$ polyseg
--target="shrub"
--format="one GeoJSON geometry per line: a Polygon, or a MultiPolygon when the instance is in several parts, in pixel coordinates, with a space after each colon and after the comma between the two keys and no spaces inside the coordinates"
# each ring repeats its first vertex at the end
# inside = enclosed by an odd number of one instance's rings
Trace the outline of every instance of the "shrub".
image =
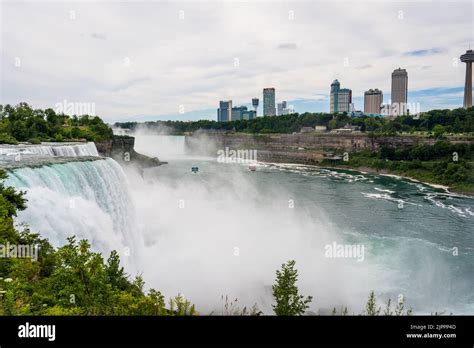
{"type": "Polygon", "coordinates": [[[29,140],[28,138],[28,142],[32,144],[41,144],[41,139],[37,138],[30,138],[29,140]]]}

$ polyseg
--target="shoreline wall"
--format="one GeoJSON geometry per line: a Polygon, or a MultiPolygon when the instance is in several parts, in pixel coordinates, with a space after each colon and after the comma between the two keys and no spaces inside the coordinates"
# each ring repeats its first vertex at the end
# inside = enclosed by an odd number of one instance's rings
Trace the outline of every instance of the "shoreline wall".
{"type": "MultiPolygon", "coordinates": [[[[372,137],[363,133],[343,134],[321,133],[273,134],[254,134],[236,133],[220,134],[196,132],[185,136],[185,146],[187,154],[216,156],[218,151],[227,148],[234,150],[257,150],[257,160],[265,162],[286,162],[306,164],[316,164],[323,160],[326,153],[331,152],[347,152],[351,153],[365,150],[372,151],[378,151],[384,145],[403,147],[421,144],[434,145],[438,139],[425,137],[405,135],[401,136],[380,136],[372,137]]],[[[452,143],[470,143],[474,141],[466,137],[452,136],[445,139],[452,143]]]]}

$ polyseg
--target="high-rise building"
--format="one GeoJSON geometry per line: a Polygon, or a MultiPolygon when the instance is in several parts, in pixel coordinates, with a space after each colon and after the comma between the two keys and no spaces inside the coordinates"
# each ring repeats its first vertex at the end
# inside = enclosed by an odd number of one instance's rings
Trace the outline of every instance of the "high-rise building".
{"type": "Polygon", "coordinates": [[[467,63],[466,64],[466,72],[465,81],[463,108],[468,108],[472,106],[472,64],[474,61],[474,54],[473,50],[468,50],[467,52],[460,57],[461,62],[467,63]]]}
{"type": "Polygon", "coordinates": [[[383,94],[381,90],[375,89],[370,89],[364,93],[364,113],[367,114],[381,114],[381,109],[383,102],[383,94]]]}
{"type": "Polygon", "coordinates": [[[249,109],[245,106],[241,106],[237,107],[232,107],[231,116],[231,121],[242,120],[251,120],[255,118],[256,116],[256,111],[252,110],[247,110],[249,109]]]}
{"type": "Polygon", "coordinates": [[[340,83],[336,78],[331,85],[330,98],[330,113],[339,113],[346,112],[346,113],[350,112],[352,101],[352,91],[346,88],[342,89],[340,87],[340,83]]]}
{"type": "Polygon", "coordinates": [[[248,111],[244,111],[242,114],[242,119],[245,120],[252,120],[256,118],[256,111],[254,110],[250,110],[248,111]]]}
{"type": "Polygon", "coordinates": [[[264,88],[263,91],[263,115],[266,116],[274,116],[276,115],[275,102],[275,88],[264,88]]]}
{"type": "Polygon", "coordinates": [[[231,115],[231,119],[232,121],[239,120],[243,120],[244,118],[243,119],[244,112],[247,112],[247,107],[245,106],[242,106],[238,107],[233,107],[232,110],[231,115]]]}
{"type": "Polygon", "coordinates": [[[278,116],[283,115],[285,115],[289,113],[289,111],[287,107],[287,103],[286,101],[282,101],[282,102],[277,104],[277,114],[278,116]]]}
{"type": "Polygon", "coordinates": [[[217,121],[220,122],[226,122],[231,120],[232,116],[232,100],[228,100],[230,101],[220,101],[219,108],[218,110],[217,108],[217,121]]]}
{"type": "Polygon", "coordinates": [[[407,70],[398,68],[392,72],[391,97],[391,115],[395,116],[407,114],[407,97],[408,83],[408,79],[407,70]]]}

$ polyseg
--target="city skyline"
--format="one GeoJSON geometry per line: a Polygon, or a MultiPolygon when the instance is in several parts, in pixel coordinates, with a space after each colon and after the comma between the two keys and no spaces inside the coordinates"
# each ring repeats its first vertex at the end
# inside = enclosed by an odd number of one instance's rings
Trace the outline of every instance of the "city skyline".
{"type": "MultiPolygon", "coordinates": [[[[36,107],[51,107],[64,101],[94,103],[96,113],[108,121],[172,119],[177,120],[215,119],[216,101],[232,99],[235,104],[252,108],[251,97],[260,96],[262,87],[271,86],[277,89],[277,101],[286,101],[298,111],[329,112],[328,82],[337,79],[353,91],[353,102],[357,110],[363,110],[364,92],[370,88],[383,90],[385,100],[390,100],[390,72],[400,66],[410,72],[409,102],[420,103],[421,110],[462,107],[465,66],[458,58],[467,49],[472,36],[472,7],[470,2],[420,3],[393,2],[381,4],[357,1],[357,6],[347,7],[347,3],[268,2],[255,4],[242,3],[206,4],[156,2],[134,6],[116,3],[48,3],[40,6],[33,3],[2,3],[2,50],[0,103],[14,104],[24,101],[36,107]],[[335,11],[345,20],[335,23],[330,15],[335,11]],[[370,8],[378,13],[377,18],[369,18],[364,15],[370,8]],[[225,38],[230,44],[227,51],[222,51],[219,44],[225,38]],[[257,32],[248,24],[259,22],[261,28],[257,32]],[[346,30],[356,23],[359,30],[351,32],[346,30]],[[205,20],[207,26],[196,35],[196,28],[201,28],[205,20]],[[158,27],[151,25],[157,21],[163,23],[158,27]]],[[[257,114],[262,114],[263,100],[257,114]]]]}

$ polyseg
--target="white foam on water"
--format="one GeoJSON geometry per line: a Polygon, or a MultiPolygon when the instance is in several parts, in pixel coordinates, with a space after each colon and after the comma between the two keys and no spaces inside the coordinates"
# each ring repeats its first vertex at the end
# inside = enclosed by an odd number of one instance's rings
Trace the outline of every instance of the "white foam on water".
{"type": "Polygon", "coordinates": [[[391,194],[395,193],[396,192],[388,189],[383,189],[376,187],[374,187],[374,189],[380,192],[385,192],[391,194]]]}
{"type": "Polygon", "coordinates": [[[452,204],[447,204],[443,203],[440,199],[447,200],[451,200],[455,197],[457,198],[460,196],[446,193],[429,193],[423,197],[427,200],[436,206],[443,209],[447,209],[451,211],[457,215],[457,216],[465,218],[469,216],[474,216],[469,208],[464,208],[458,207],[452,204]]]}
{"type": "Polygon", "coordinates": [[[24,144],[16,145],[0,145],[0,156],[32,155],[45,156],[51,156],[72,157],[89,156],[98,157],[99,155],[94,142],[73,144],[67,143],[63,144],[59,143],[43,143],[39,145],[28,145],[24,144]]]}

